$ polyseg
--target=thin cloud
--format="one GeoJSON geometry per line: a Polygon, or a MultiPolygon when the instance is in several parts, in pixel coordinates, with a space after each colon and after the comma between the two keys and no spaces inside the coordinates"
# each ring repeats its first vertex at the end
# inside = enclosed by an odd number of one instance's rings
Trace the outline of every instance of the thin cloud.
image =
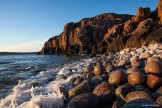
{"type": "Polygon", "coordinates": [[[44,44],[44,41],[35,41],[37,42],[32,42],[22,43],[14,45],[1,48],[0,47],[0,52],[35,52],[40,51],[44,44]]]}

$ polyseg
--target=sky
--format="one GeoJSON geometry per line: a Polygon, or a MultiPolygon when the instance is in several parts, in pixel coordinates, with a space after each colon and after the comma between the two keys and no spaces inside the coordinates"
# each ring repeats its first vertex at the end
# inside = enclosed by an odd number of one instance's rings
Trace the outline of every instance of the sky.
{"type": "Polygon", "coordinates": [[[44,42],[48,40],[49,38],[60,34],[63,30],[64,25],[69,22],[77,22],[82,19],[84,18],[91,17],[104,13],[109,13],[130,14],[135,15],[138,8],[139,7],[150,7],[152,11],[153,10],[157,7],[158,1],[159,0],[0,0],[0,52],[4,51],[9,52],[31,52],[40,51],[44,44],[44,42]]]}

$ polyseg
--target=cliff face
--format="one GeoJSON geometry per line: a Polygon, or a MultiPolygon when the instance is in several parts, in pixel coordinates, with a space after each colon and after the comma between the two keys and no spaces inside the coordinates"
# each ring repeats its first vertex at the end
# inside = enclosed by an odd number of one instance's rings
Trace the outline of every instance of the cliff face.
{"type": "Polygon", "coordinates": [[[162,0],[159,0],[158,7],[158,11],[159,23],[162,24],[162,0]]]}
{"type": "Polygon", "coordinates": [[[80,54],[85,53],[83,54],[96,53],[103,53],[111,51],[118,51],[128,47],[139,47],[143,45],[146,45],[151,42],[161,42],[162,38],[161,34],[158,36],[154,36],[154,38],[148,34],[151,34],[149,33],[155,34],[157,33],[151,33],[156,30],[159,32],[161,29],[158,30],[159,26],[158,21],[158,17],[162,18],[161,17],[161,2],[162,0],[160,0],[158,8],[159,9],[152,12],[151,12],[149,8],[144,8],[140,7],[137,11],[136,16],[129,15],[125,14],[121,15],[112,13],[108,14],[102,14],[91,18],[87,18],[83,19],[76,23],[71,22],[65,25],[64,28],[63,32],[59,35],[49,39],[44,45],[44,46],[40,52],[42,54],[80,54]]]}

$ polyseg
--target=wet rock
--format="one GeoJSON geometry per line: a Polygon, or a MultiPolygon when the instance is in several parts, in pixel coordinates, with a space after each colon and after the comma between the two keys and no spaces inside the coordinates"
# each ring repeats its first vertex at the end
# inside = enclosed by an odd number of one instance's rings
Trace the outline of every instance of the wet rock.
{"type": "Polygon", "coordinates": [[[95,76],[94,73],[87,73],[86,75],[86,79],[90,79],[95,76]]]}
{"type": "Polygon", "coordinates": [[[135,100],[128,103],[123,106],[122,108],[145,108],[143,107],[150,108],[154,108],[152,107],[160,108],[160,106],[155,102],[149,99],[137,99],[139,100],[135,100]]]}
{"type": "Polygon", "coordinates": [[[107,81],[108,77],[108,74],[102,74],[101,77],[102,77],[102,81],[107,81]]]}
{"type": "Polygon", "coordinates": [[[130,62],[127,60],[121,60],[120,62],[119,60],[118,67],[123,67],[130,62]]]}
{"type": "Polygon", "coordinates": [[[119,85],[124,83],[126,80],[126,73],[120,70],[118,70],[111,72],[109,75],[109,77],[108,82],[113,85],[115,86],[119,86],[119,85]]]}
{"type": "Polygon", "coordinates": [[[72,98],[80,94],[85,93],[89,93],[90,92],[90,88],[89,84],[87,80],[83,81],[82,83],[77,86],[73,88],[68,91],[69,97],[72,98]]]}
{"type": "Polygon", "coordinates": [[[105,82],[102,82],[102,83],[95,87],[95,90],[94,88],[93,93],[97,95],[100,99],[101,105],[104,106],[111,102],[113,100],[114,92],[114,88],[109,84],[105,82]]]}
{"type": "Polygon", "coordinates": [[[93,70],[93,66],[91,64],[89,65],[88,66],[84,68],[84,72],[86,73],[94,71],[93,70]]]}
{"type": "Polygon", "coordinates": [[[131,91],[132,86],[128,83],[125,84],[120,86],[115,90],[116,99],[120,102],[124,104],[125,104],[126,100],[125,99],[126,95],[131,91]]]}
{"type": "Polygon", "coordinates": [[[161,63],[160,63],[156,61],[152,61],[152,62],[147,63],[145,67],[145,71],[147,74],[151,73],[149,74],[162,75],[162,67],[161,63]]]}
{"type": "Polygon", "coordinates": [[[145,52],[143,53],[138,57],[141,59],[146,59],[152,56],[149,52],[145,52]]]}
{"type": "Polygon", "coordinates": [[[99,76],[105,72],[105,69],[103,65],[99,62],[97,62],[95,67],[94,68],[94,72],[93,73],[97,76],[99,76]]]}
{"type": "Polygon", "coordinates": [[[150,93],[150,90],[148,89],[143,85],[136,85],[134,88],[135,91],[143,91],[149,93],[150,93]]]}
{"type": "Polygon", "coordinates": [[[142,98],[147,99],[151,99],[149,94],[143,91],[135,91],[128,93],[126,97],[126,101],[127,103],[138,99],[144,99],[142,98]]]}
{"type": "Polygon", "coordinates": [[[145,79],[142,73],[138,72],[134,72],[134,73],[129,74],[127,78],[129,83],[134,86],[139,84],[143,84],[145,81],[145,79]]]}
{"type": "Polygon", "coordinates": [[[126,70],[127,74],[130,74],[136,72],[140,72],[139,68],[135,67],[132,67],[126,70]]]}
{"type": "Polygon", "coordinates": [[[142,64],[140,60],[134,60],[136,59],[132,60],[131,65],[131,66],[135,67],[139,67],[143,65],[142,64]]]}
{"type": "Polygon", "coordinates": [[[161,96],[157,98],[156,103],[160,105],[161,107],[162,105],[162,96],[161,96]]]}
{"type": "Polygon", "coordinates": [[[108,65],[106,68],[106,72],[110,73],[110,72],[114,70],[116,68],[112,65],[108,65]]]}
{"type": "Polygon", "coordinates": [[[121,108],[121,106],[122,106],[120,102],[116,101],[115,101],[112,106],[112,108],[121,108]]]}
{"type": "Polygon", "coordinates": [[[147,76],[147,84],[150,88],[155,89],[153,88],[157,88],[161,86],[162,86],[162,79],[160,77],[150,74],[147,76]]]}
{"type": "Polygon", "coordinates": [[[91,87],[92,89],[96,87],[96,86],[102,82],[102,77],[100,76],[95,76],[90,80],[91,82],[91,87]]]}
{"type": "Polygon", "coordinates": [[[82,78],[77,78],[74,83],[75,87],[76,86],[82,83],[84,79],[82,78]]]}
{"type": "Polygon", "coordinates": [[[154,61],[160,62],[160,59],[156,57],[150,57],[147,59],[147,63],[154,61]]]}
{"type": "Polygon", "coordinates": [[[68,104],[68,108],[99,108],[99,99],[95,94],[89,93],[83,93],[85,94],[81,94],[73,98],[68,104]]]}
{"type": "Polygon", "coordinates": [[[152,93],[151,96],[151,98],[155,101],[156,101],[158,97],[162,96],[162,85],[160,88],[159,87],[157,91],[152,93]]]}

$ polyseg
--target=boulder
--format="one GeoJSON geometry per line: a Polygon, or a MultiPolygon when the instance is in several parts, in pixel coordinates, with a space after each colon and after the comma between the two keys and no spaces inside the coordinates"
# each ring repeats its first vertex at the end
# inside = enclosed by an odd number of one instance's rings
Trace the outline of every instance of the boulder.
{"type": "Polygon", "coordinates": [[[143,91],[135,91],[128,93],[126,97],[126,102],[128,103],[135,100],[142,99],[151,99],[149,94],[143,91]]]}
{"type": "Polygon", "coordinates": [[[113,85],[115,86],[119,86],[119,85],[124,83],[126,80],[126,73],[120,70],[118,70],[111,72],[109,75],[109,77],[108,82],[113,85]]]}
{"type": "Polygon", "coordinates": [[[130,74],[129,74],[127,78],[127,79],[130,84],[134,86],[139,84],[143,84],[145,81],[144,75],[142,73],[138,72],[134,72],[130,74]]]}
{"type": "Polygon", "coordinates": [[[89,84],[87,80],[83,81],[82,83],[77,86],[73,88],[68,91],[69,97],[72,98],[80,94],[85,93],[89,93],[90,92],[90,88],[89,84]]]}
{"type": "Polygon", "coordinates": [[[73,98],[68,104],[68,108],[99,108],[99,99],[95,94],[89,93],[83,93],[85,94],[81,94],[73,98]]]}
{"type": "Polygon", "coordinates": [[[152,62],[147,63],[145,67],[145,71],[148,75],[149,74],[162,75],[162,64],[161,63],[156,61],[152,61],[152,62]]]}
{"type": "Polygon", "coordinates": [[[155,102],[150,99],[137,99],[139,100],[135,100],[128,103],[123,106],[122,108],[141,108],[145,107],[148,108],[152,108],[156,106],[158,108],[160,108],[160,106],[155,102]],[[150,105],[150,106],[149,107],[149,105],[150,105]]]}
{"type": "Polygon", "coordinates": [[[109,84],[105,82],[102,82],[102,83],[95,87],[95,90],[94,88],[93,93],[97,95],[100,99],[101,105],[104,106],[111,102],[113,100],[114,92],[114,88],[109,84]]]}
{"type": "Polygon", "coordinates": [[[157,88],[161,86],[162,86],[162,79],[160,77],[150,74],[147,76],[147,84],[150,88],[155,89],[153,88],[157,88]]]}
{"type": "Polygon", "coordinates": [[[94,73],[93,71],[94,75],[99,76],[105,72],[105,69],[103,65],[99,62],[97,62],[95,67],[94,68],[94,73]]]}

